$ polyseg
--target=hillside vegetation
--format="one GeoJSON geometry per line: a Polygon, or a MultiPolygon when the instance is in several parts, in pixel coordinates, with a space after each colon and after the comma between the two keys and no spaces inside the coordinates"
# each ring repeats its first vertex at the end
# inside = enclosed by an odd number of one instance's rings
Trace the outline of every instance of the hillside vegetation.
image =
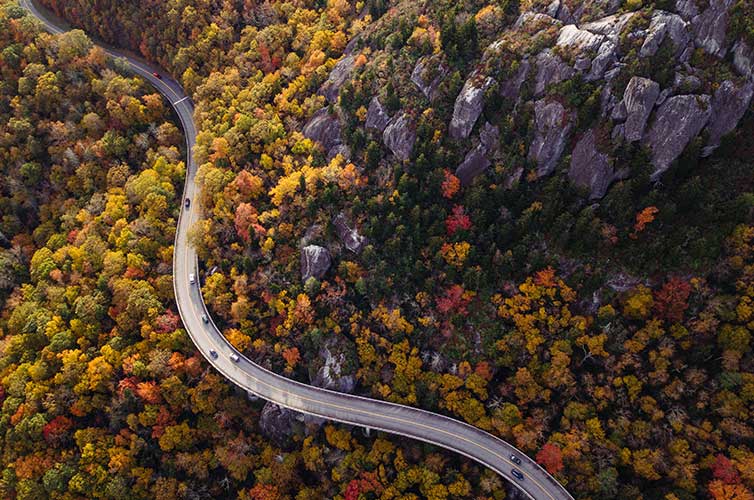
{"type": "MultiPolygon", "coordinates": [[[[460,418],[508,440],[541,463],[578,498],[743,499],[754,498],[754,360],[751,343],[754,315],[753,134],[754,7],[750,0],[568,1],[251,1],[99,2],[91,4],[44,0],[56,13],[110,43],[122,44],[167,68],[194,97],[199,134],[195,153],[204,219],[191,232],[201,257],[203,293],[219,326],[233,344],[258,363],[311,384],[421,407],[460,418]]],[[[285,477],[251,466],[231,478],[239,498],[505,498],[501,480],[463,460],[416,446],[366,439],[345,428],[298,423],[294,416],[268,405],[261,410],[262,431],[269,440],[291,435],[278,464],[291,464],[285,477]]],[[[161,385],[181,375],[170,363],[151,373],[153,344],[142,346],[143,372],[129,372],[128,328],[135,343],[181,342],[162,348],[198,362],[170,309],[169,256],[152,243],[95,283],[107,289],[97,326],[121,340],[97,344],[104,361],[138,380],[161,385]],[[114,274],[125,274],[141,292],[123,303],[114,274]]],[[[2,228],[9,240],[5,338],[17,338],[21,302],[43,301],[23,286],[62,286],[55,300],[74,302],[79,295],[65,292],[63,250],[83,238],[69,231],[90,221],[77,215],[93,195],[77,185],[62,195],[76,208],[72,216],[13,207],[2,228]],[[50,268],[41,251],[56,231],[66,232],[49,247],[50,268]]],[[[178,157],[159,152],[175,143],[174,128],[117,117],[102,120],[101,143],[112,128],[122,131],[122,153],[112,158],[150,167],[123,176],[121,216],[98,226],[115,252],[123,237],[106,235],[142,223],[155,242],[171,235],[172,219],[152,214],[154,196],[162,196],[172,217],[178,157]],[[142,157],[129,157],[136,144],[145,144],[142,157]],[[151,192],[149,181],[168,191],[151,192]]],[[[256,429],[256,415],[239,412],[245,402],[222,396],[238,412],[212,421],[227,433],[256,429]]],[[[13,103],[37,51],[17,47],[17,84],[2,87],[13,103]]],[[[224,464],[221,450],[203,444],[206,417],[193,417],[199,434],[182,452],[196,458],[198,449],[224,464]]],[[[66,154],[47,149],[38,162],[65,162],[66,154]]],[[[18,351],[35,359],[44,344],[40,339],[18,351]]],[[[179,453],[170,466],[190,475],[179,453]]],[[[210,372],[213,390],[231,390],[210,372]]],[[[148,117],[150,99],[134,95],[148,117]]],[[[10,368],[2,384],[9,395],[13,380],[10,368]]],[[[91,221],[118,207],[110,201],[91,221]]],[[[150,238],[131,228],[129,239],[150,238]]],[[[134,467],[152,459],[136,454],[134,467]]],[[[6,24],[29,22],[7,15],[6,24]]],[[[109,173],[99,190],[111,190],[109,173]]],[[[193,476],[176,482],[191,488],[193,476]]],[[[199,411],[186,402],[184,415],[199,411]]]]}

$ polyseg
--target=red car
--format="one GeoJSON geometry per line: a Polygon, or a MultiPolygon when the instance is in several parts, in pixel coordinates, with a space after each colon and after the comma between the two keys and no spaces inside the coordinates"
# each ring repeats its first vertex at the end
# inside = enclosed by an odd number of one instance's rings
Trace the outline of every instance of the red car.
{"type": "Polygon", "coordinates": [[[153,72],[152,75],[157,78],[161,80],[162,78],[162,77],[159,73],[155,72],[153,72]]]}

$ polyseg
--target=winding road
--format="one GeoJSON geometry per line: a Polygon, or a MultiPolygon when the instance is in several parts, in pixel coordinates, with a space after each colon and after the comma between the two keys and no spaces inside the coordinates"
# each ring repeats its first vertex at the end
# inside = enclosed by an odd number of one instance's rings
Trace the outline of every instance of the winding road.
{"type": "MultiPolygon", "coordinates": [[[[188,244],[188,230],[201,216],[198,203],[192,203],[188,209],[183,206],[179,217],[174,249],[174,288],[177,305],[184,325],[197,348],[213,367],[229,380],[249,392],[289,409],[335,421],[379,430],[427,442],[464,455],[492,469],[508,480],[528,497],[535,500],[572,500],[571,495],[553,478],[536,463],[510,444],[480,429],[445,416],[410,407],[322,389],[297,382],[265,369],[246,358],[231,345],[212,321],[204,303],[199,286],[189,282],[189,273],[198,274],[197,252],[188,244]],[[515,477],[513,469],[520,473],[520,478],[515,477]],[[522,462],[514,464],[514,457],[522,462]]],[[[192,103],[178,83],[166,77],[157,78],[152,73],[166,73],[132,54],[102,45],[110,55],[126,60],[133,72],[147,80],[170,101],[182,124],[187,144],[187,171],[183,197],[194,200],[199,192],[195,182],[196,167],[192,153],[196,135],[192,103]]],[[[20,0],[20,5],[26,9],[52,33],[62,33],[70,29],[64,22],[29,0],[20,0]]]]}

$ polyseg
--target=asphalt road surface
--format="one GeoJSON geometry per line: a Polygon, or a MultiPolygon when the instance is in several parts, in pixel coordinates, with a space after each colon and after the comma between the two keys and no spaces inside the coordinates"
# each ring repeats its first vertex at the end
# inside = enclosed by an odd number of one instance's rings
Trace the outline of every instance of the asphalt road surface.
{"type": "MultiPolygon", "coordinates": [[[[466,456],[494,470],[531,498],[537,500],[564,500],[573,498],[564,488],[535,462],[507,442],[475,427],[445,416],[410,407],[322,389],[294,381],[265,369],[246,358],[228,342],[213,322],[205,306],[199,286],[189,282],[189,273],[198,274],[197,254],[189,244],[187,237],[189,229],[200,217],[198,202],[187,208],[181,203],[182,210],[179,218],[174,251],[174,287],[177,305],[185,327],[197,348],[215,369],[238,386],[260,397],[290,409],[331,420],[397,434],[437,445],[466,456]],[[524,479],[514,477],[513,469],[518,470],[524,479]],[[521,460],[520,465],[513,462],[512,455],[521,460]],[[233,354],[238,355],[238,362],[231,359],[233,354]]],[[[199,192],[195,182],[196,167],[192,153],[196,135],[192,103],[178,83],[168,77],[166,73],[134,55],[100,44],[110,55],[126,60],[133,72],[146,79],[170,101],[181,121],[186,137],[188,157],[184,197],[193,200],[199,192]],[[153,73],[162,75],[159,79],[153,73]]],[[[29,0],[20,0],[20,4],[40,20],[48,31],[61,34],[69,29],[65,23],[29,0]]]]}

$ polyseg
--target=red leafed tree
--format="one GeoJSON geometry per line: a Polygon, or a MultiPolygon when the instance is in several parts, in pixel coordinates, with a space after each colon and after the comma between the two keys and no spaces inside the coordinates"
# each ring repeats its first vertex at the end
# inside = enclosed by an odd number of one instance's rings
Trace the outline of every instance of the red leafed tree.
{"type": "Polygon", "coordinates": [[[360,485],[360,480],[356,479],[351,480],[346,489],[344,500],[357,500],[361,492],[360,485]]]}
{"type": "Polygon", "coordinates": [[[51,445],[55,445],[60,443],[70,434],[70,430],[73,426],[73,421],[67,417],[60,415],[62,416],[57,416],[44,426],[43,431],[43,436],[46,442],[51,445]]]}
{"type": "Polygon", "coordinates": [[[467,314],[466,306],[469,304],[470,300],[464,297],[465,289],[459,285],[453,285],[447,289],[445,295],[437,300],[437,311],[443,314],[456,313],[464,315],[467,314]]]}
{"type": "Polygon", "coordinates": [[[444,198],[451,199],[460,189],[460,180],[447,169],[444,171],[445,179],[441,186],[442,190],[442,194],[444,198]]]}
{"type": "Polygon", "coordinates": [[[691,287],[689,283],[677,277],[673,277],[667,282],[663,286],[660,290],[655,293],[655,298],[654,302],[656,311],[659,316],[671,322],[680,322],[683,318],[683,314],[688,306],[687,300],[691,292],[691,287]]]}
{"type": "Polygon", "coordinates": [[[249,229],[252,223],[256,222],[256,217],[257,211],[250,203],[240,203],[236,210],[234,221],[237,233],[245,243],[249,241],[249,229]]]}
{"type": "Polygon", "coordinates": [[[256,500],[278,500],[280,496],[278,489],[276,486],[268,484],[263,484],[259,483],[249,490],[249,495],[251,499],[256,500]]]}
{"type": "Polygon", "coordinates": [[[164,314],[155,319],[155,328],[158,333],[168,333],[172,332],[176,330],[180,324],[180,317],[168,308],[164,314]]]}
{"type": "Polygon", "coordinates": [[[536,455],[536,461],[542,465],[551,474],[555,474],[559,472],[563,469],[562,454],[561,449],[557,446],[547,442],[536,455]]]}
{"type": "Polygon", "coordinates": [[[734,484],[740,482],[740,477],[734,464],[723,454],[718,454],[712,467],[712,472],[715,479],[718,479],[727,484],[734,484]]]}
{"type": "Polygon", "coordinates": [[[448,235],[452,235],[459,230],[467,230],[471,228],[472,224],[470,218],[466,215],[464,207],[459,205],[455,205],[450,216],[448,216],[445,222],[448,235]]]}

